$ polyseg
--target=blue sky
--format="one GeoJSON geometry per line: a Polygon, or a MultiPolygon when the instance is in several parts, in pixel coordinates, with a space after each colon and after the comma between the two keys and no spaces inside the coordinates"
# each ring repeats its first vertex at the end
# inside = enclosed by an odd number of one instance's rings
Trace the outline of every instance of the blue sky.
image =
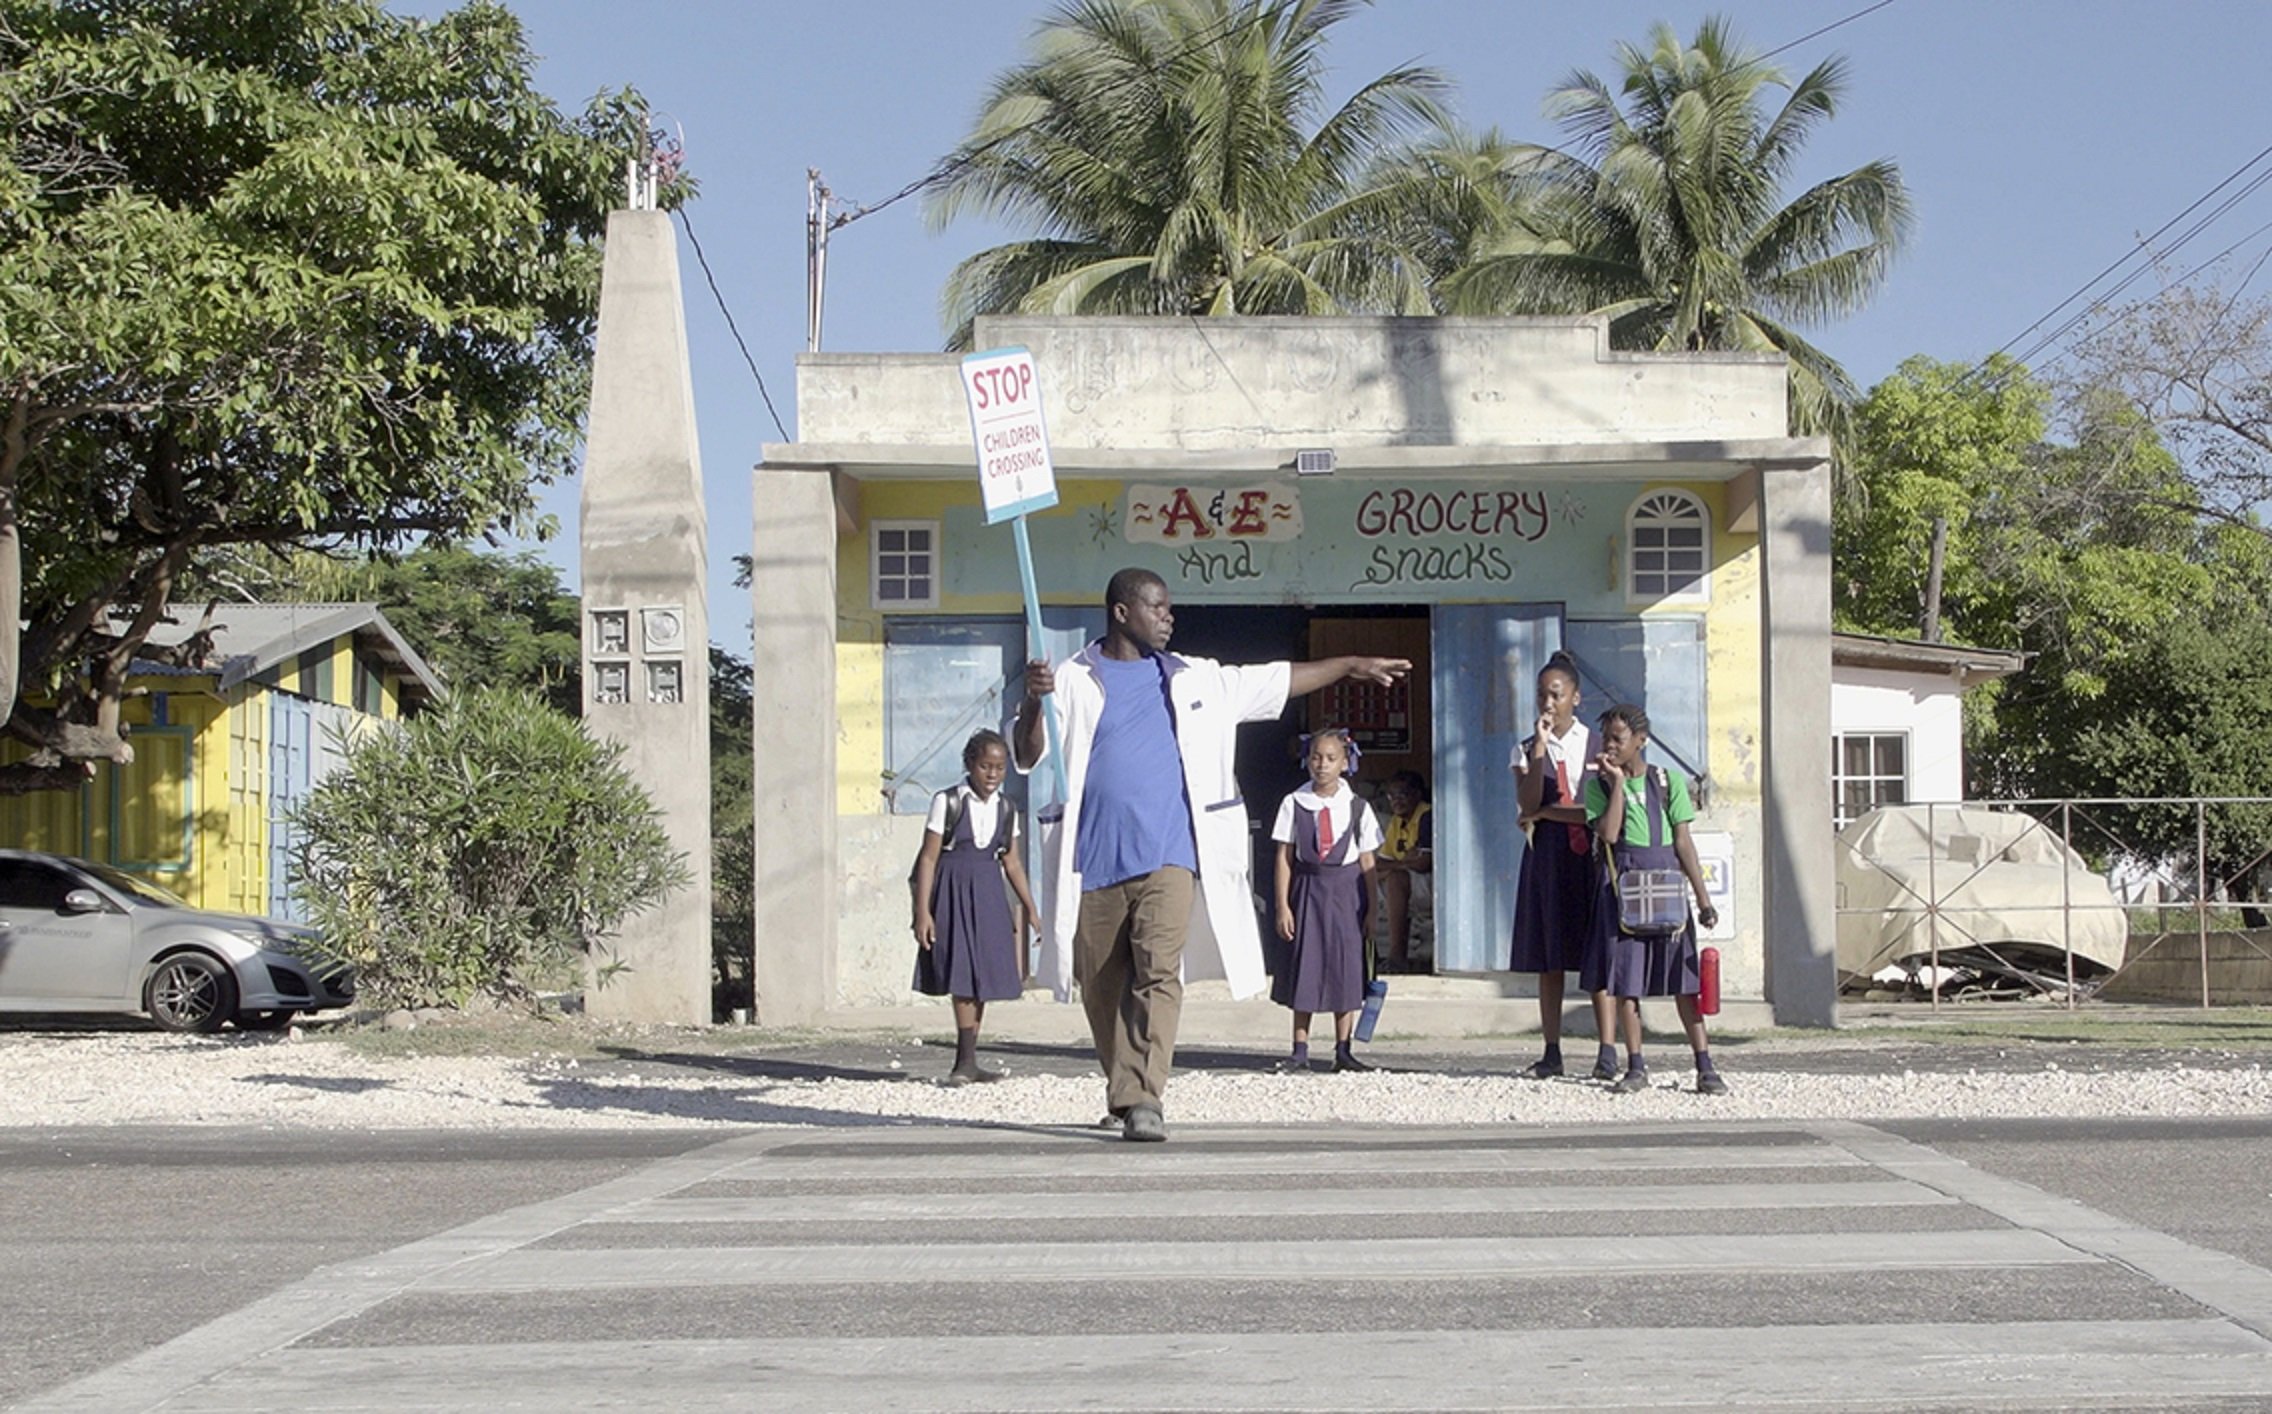
{"type": "MultiPolygon", "coordinates": [[[[1792,191],[1880,156],[1900,163],[1919,215],[1915,239],[1870,310],[1811,334],[1867,388],[1912,354],[1975,359],[2003,345],[2272,141],[2261,83],[2272,40],[2272,6],[2237,0],[1899,0],[1777,58],[1794,76],[1835,51],[1851,62],[1847,104],[1806,149],[1792,191]]],[[[687,214],[781,417],[794,437],[794,360],[805,344],[805,169],[815,166],[847,204],[880,201],[930,169],[971,124],[992,75],[1021,56],[1046,0],[834,0],[508,0],[525,21],[544,90],[574,108],[600,88],[634,84],[683,136],[703,193],[687,214]]],[[[1726,14],[1755,50],[1773,49],[1862,9],[1870,0],[1772,0],[1714,5],[1620,0],[1380,0],[1334,32],[1335,98],[1401,62],[1429,63],[1448,74],[1462,119],[1522,139],[1551,140],[1540,100],[1575,67],[1610,75],[1616,42],[1641,42],[1658,19],[1687,35],[1705,14],[1726,14]]],[[[937,295],[954,263],[1006,234],[971,221],[930,232],[918,198],[839,229],[831,246],[825,347],[835,350],[929,351],[942,345],[937,295]]],[[[681,257],[712,539],[712,625],[722,643],[741,641],[748,606],[730,584],[730,556],[748,550],[749,472],[766,442],[781,440],[682,235],[681,257]]],[[[2239,204],[2174,258],[2182,270],[2272,220],[2272,186],[2239,204]]],[[[546,497],[564,532],[548,551],[574,574],[574,485],[546,497]]],[[[2235,253],[2247,261],[2272,243],[2268,230],[2235,253]]],[[[447,4],[397,2],[404,12],[435,14],[447,4]]]]}

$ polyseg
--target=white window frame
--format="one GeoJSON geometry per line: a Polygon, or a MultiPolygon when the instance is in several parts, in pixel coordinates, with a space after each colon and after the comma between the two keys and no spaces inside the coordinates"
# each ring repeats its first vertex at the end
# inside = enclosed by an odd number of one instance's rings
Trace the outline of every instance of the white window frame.
{"type": "Polygon", "coordinates": [[[1625,518],[1625,572],[1626,598],[1629,605],[1677,604],[1694,605],[1709,603],[1712,568],[1713,533],[1709,511],[1701,499],[1689,491],[1660,486],[1644,492],[1630,505],[1625,518]],[[1699,560],[1694,583],[1675,591],[1661,587],[1674,573],[1669,563],[1670,556],[1693,549],[1699,560]],[[1673,533],[1694,529],[1699,543],[1693,547],[1660,543],[1673,533]],[[1643,545],[1644,531],[1663,533],[1659,544],[1643,545]],[[1658,582],[1654,586],[1644,583],[1645,576],[1658,582]],[[1644,565],[1644,555],[1651,557],[1651,562],[1644,565]]]}
{"type": "Polygon", "coordinates": [[[1911,804],[1914,758],[1912,733],[1906,730],[1862,730],[1834,733],[1831,739],[1831,784],[1834,821],[1840,827],[1870,810],[1881,806],[1911,804]],[[1854,739],[1872,742],[1870,770],[1857,774],[1846,771],[1846,744],[1854,739]],[[1901,768],[1898,776],[1880,772],[1878,756],[1879,744],[1888,741],[1900,742],[1901,768]],[[1870,782],[1869,802],[1849,810],[1846,786],[1858,782],[1870,782]],[[1881,788],[1891,783],[1898,788],[1896,797],[1886,798],[1881,788]]]}
{"type": "Polygon", "coordinates": [[[943,560],[940,522],[928,520],[878,520],[871,523],[869,549],[871,606],[880,611],[937,608],[943,560]],[[904,548],[887,552],[885,542],[889,533],[919,533],[927,537],[927,546],[921,553],[927,557],[927,570],[923,577],[927,584],[927,594],[921,598],[905,596],[886,598],[885,589],[888,582],[903,582],[916,577],[903,566],[900,574],[885,574],[886,553],[903,555],[913,553],[904,548]]]}

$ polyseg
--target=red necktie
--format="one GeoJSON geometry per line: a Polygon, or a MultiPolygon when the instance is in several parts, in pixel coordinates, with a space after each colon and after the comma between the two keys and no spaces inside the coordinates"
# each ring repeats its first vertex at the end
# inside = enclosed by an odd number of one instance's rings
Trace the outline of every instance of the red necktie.
{"type": "MultiPolygon", "coordinates": [[[[1562,804],[1572,805],[1581,803],[1573,794],[1569,776],[1567,759],[1557,758],[1555,762],[1562,804]]],[[[1590,841],[1586,827],[1573,823],[1565,823],[1570,849],[1575,853],[1583,854],[1588,851],[1590,841]]]]}
{"type": "Polygon", "coordinates": [[[1317,815],[1318,843],[1318,852],[1321,858],[1329,854],[1332,848],[1334,838],[1330,818],[1329,807],[1321,805],[1317,815]]]}

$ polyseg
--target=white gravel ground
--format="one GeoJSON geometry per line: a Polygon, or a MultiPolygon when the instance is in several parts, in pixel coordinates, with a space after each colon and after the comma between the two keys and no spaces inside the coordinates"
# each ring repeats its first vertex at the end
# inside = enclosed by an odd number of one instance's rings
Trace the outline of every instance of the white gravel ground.
{"type": "MultiPolygon", "coordinates": [[[[566,1060],[441,1057],[373,1058],[329,1040],[285,1037],[0,1034],[0,1127],[134,1124],[249,1125],[312,1129],[544,1129],[752,1125],[861,1125],[936,1121],[1054,1125],[1090,1123],[1101,1113],[1101,1082],[1091,1076],[1015,1075],[999,1083],[948,1090],[928,1080],[774,1080],[730,1073],[634,1075],[566,1060]]],[[[1724,1066],[1734,1093],[1709,1099],[1690,1092],[1687,1065],[1666,1066],[1652,1092],[1622,1096],[1582,1081],[1528,1082],[1509,1076],[1388,1073],[1357,1076],[1179,1072],[1168,1095],[1169,1118],[1175,1123],[1609,1123],[1698,1119],[2272,1116],[2272,1072],[2262,1066],[2074,1072],[2049,1063],[2044,1070],[2019,1073],[1748,1074],[1724,1066]]]]}

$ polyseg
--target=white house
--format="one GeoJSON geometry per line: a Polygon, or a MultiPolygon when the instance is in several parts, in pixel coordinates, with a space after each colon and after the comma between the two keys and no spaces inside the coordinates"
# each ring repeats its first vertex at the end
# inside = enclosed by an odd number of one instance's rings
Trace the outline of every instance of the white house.
{"type": "Polygon", "coordinates": [[[1963,694],[1972,687],[2013,674],[2025,664],[2021,652],[1841,633],[1832,639],[1831,757],[1832,799],[1840,825],[1876,807],[1890,804],[1956,802],[1965,799],[1963,694]]]}

